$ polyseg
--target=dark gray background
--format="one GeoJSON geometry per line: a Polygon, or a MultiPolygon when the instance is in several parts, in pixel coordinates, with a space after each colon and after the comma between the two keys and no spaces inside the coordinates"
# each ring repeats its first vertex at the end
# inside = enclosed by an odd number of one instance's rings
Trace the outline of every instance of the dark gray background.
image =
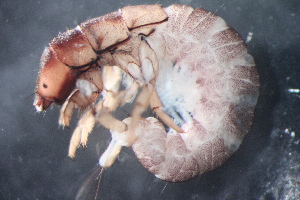
{"type": "MultiPolygon", "coordinates": [[[[281,0],[266,1],[262,0],[194,0],[188,4],[194,7],[202,7],[221,16],[246,39],[248,32],[253,32],[253,38],[248,45],[250,53],[254,56],[261,76],[261,95],[259,99],[253,128],[238,151],[224,165],[213,171],[183,183],[167,183],[156,178],[139,164],[131,149],[124,148],[118,159],[113,166],[104,172],[99,190],[98,199],[268,199],[297,199],[300,195],[300,93],[290,92],[289,89],[300,89],[300,5],[298,0],[285,1],[281,0]]],[[[47,43],[60,32],[63,32],[90,18],[100,16],[128,5],[153,4],[158,0],[139,1],[135,0],[88,1],[70,0],[35,1],[31,0],[21,1],[1,0],[0,5],[0,103],[0,199],[8,200],[13,199],[23,200],[28,199],[74,199],[79,188],[84,182],[90,180],[91,186],[85,187],[91,197],[96,193],[95,182],[98,158],[107,146],[109,139],[109,133],[98,126],[91,135],[86,152],[79,149],[74,163],[67,156],[69,139],[76,124],[75,117],[70,129],[63,130],[57,126],[59,108],[55,107],[44,113],[36,113],[32,105],[34,88],[38,70],[40,56],[47,43]]],[[[175,3],[187,3],[188,1],[180,0],[174,1],[168,0],[158,2],[166,6],[175,3]]],[[[124,117],[130,112],[127,108],[122,108],[117,115],[124,117]]]]}

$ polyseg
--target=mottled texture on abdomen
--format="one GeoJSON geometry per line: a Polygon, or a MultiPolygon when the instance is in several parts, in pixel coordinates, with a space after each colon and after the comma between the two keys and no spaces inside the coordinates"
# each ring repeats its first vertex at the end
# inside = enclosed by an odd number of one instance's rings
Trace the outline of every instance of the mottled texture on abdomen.
{"type": "Polygon", "coordinates": [[[253,59],[247,52],[247,48],[240,36],[231,28],[227,26],[223,19],[209,12],[199,8],[195,10],[187,6],[173,5],[165,9],[169,17],[167,22],[157,26],[154,33],[147,38],[147,42],[156,54],[160,62],[159,73],[156,83],[156,88],[160,98],[164,105],[164,110],[173,117],[176,123],[182,126],[186,133],[180,134],[171,131],[165,135],[163,130],[151,130],[150,126],[159,122],[148,122],[147,129],[147,139],[142,139],[143,133],[133,147],[141,163],[159,178],[174,182],[186,180],[196,175],[213,169],[224,163],[231,154],[237,150],[243,139],[248,132],[252,123],[254,108],[256,104],[259,92],[259,76],[253,59]]]}

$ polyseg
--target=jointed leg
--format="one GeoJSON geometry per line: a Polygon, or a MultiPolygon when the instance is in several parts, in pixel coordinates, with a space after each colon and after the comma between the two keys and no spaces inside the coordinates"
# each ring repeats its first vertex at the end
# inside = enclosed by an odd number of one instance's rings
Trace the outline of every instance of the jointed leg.
{"type": "Polygon", "coordinates": [[[80,144],[84,147],[86,146],[87,140],[89,134],[92,130],[94,126],[95,120],[93,114],[92,109],[91,109],[86,112],[85,112],[81,118],[78,123],[78,125],[73,133],[73,134],[70,141],[69,152],[69,157],[71,157],[73,159],[75,156],[76,150],[80,144]]]}
{"type": "MultiPolygon", "coordinates": [[[[114,119],[110,112],[116,109],[120,105],[125,103],[123,102],[128,100],[131,96],[123,94],[127,93],[123,91],[119,92],[118,91],[121,77],[120,70],[117,68],[110,66],[103,70],[103,75],[111,77],[110,79],[105,78],[104,83],[104,87],[106,90],[106,98],[98,103],[95,107],[86,111],[83,115],[79,121],[77,126],[71,138],[69,150],[69,157],[74,158],[77,147],[81,144],[84,148],[85,147],[89,133],[91,132],[94,126],[95,120],[95,111],[98,117],[98,122],[108,128],[116,131],[123,132],[127,129],[126,125],[118,120],[114,119]]],[[[96,91],[97,87],[92,83],[87,81],[88,79],[87,74],[83,74],[85,75],[83,81],[88,82],[81,85],[80,89],[75,89],[62,107],[60,116],[59,123],[64,126],[68,126],[75,107],[84,108],[91,106],[100,93],[98,92],[92,92],[88,95],[84,92],[80,91],[96,91]]],[[[130,94],[134,95],[138,88],[134,83],[126,90],[130,94]]],[[[94,76],[88,76],[94,79],[96,78],[99,79],[98,75],[91,74],[94,76]]],[[[97,85],[102,87],[102,83],[97,85]]]]}
{"type": "Polygon", "coordinates": [[[166,125],[170,127],[176,131],[180,133],[182,133],[184,132],[180,127],[175,124],[173,119],[166,113],[162,110],[163,105],[162,104],[156,90],[155,89],[152,93],[152,95],[150,101],[150,105],[151,107],[158,116],[166,125]]]}

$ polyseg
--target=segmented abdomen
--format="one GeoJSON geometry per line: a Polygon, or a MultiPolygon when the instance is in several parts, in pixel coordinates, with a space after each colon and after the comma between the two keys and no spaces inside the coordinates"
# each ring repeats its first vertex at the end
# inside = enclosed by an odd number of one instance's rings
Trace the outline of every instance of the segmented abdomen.
{"type": "Polygon", "coordinates": [[[246,46],[240,36],[231,28],[227,26],[223,19],[210,12],[199,8],[195,9],[187,6],[173,5],[165,9],[168,15],[168,21],[157,26],[154,32],[147,38],[147,42],[154,51],[160,63],[156,86],[159,96],[164,105],[164,110],[187,132],[181,134],[170,131],[166,134],[162,125],[155,118],[150,118],[141,126],[140,135],[133,148],[141,163],[151,172],[162,179],[174,182],[183,181],[197,175],[213,169],[224,163],[231,154],[237,150],[243,139],[248,132],[252,123],[254,109],[258,97],[259,85],[259,78],[255,64],[251,55],[247,54],[246,46]]]}

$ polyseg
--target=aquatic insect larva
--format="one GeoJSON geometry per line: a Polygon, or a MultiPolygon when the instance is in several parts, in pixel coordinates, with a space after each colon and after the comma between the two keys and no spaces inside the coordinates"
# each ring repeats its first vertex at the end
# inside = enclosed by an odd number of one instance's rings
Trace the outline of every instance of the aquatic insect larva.
{"type": "Polygon", "coordinates": [[[122,146],[131,146],[142,165],[161,179],[174,182],[184,181],[220,166],[236,151],[250,128],[259,92],[259,76],[252,56],[247,53],[247,48],[241,37],[218,16],[201,8],[194,9],[188,6],[174,4],[166,8],[156,5],[145,5],[124,7],[115,12],[83,22],[75,28],[60,34],[50,42],[49,46],[45,48],[41,60],[41,67],[37,81],[34,105],[38,111],[46,110],[52,102],[62,105],[59,123],[68,127],[73,111],[77,107],[85,111],[77,126],[70,141],[69,156],[74,158],[76,149],[80,144],[86,146],[88,136],[96,122],[111,130],[112,139],[110,144],[99,160],[99,164],[105,168],[111,166],[121,150],[122,146]],[[135,105],[130,117],[120,121],[112,116],[112,111],[135,98],[135,105]],[[161,120],[151,117],[145,119],[140,117],[144,110],[150,106],[161,120]],[[162,123],[170,127],[167,133],[162,123]],[[102,101],[96,101],[100,96],[102,101]],[[124,89],[120,89],[121,84],[124,89]]]}

